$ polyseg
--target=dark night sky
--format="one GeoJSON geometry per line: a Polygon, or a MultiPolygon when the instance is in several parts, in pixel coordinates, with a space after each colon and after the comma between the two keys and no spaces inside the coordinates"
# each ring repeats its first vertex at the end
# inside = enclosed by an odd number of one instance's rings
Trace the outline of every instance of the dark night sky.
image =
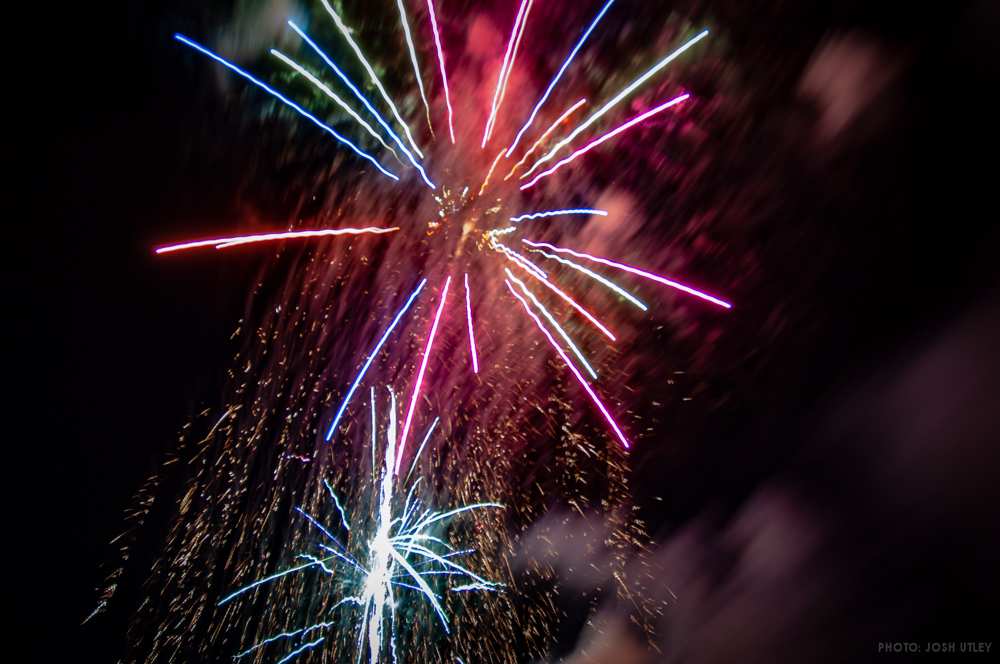
{"type": "MultiPolygon", "coordinates": [[[[837,224],[841,266],[797,296],[820,307],[827,325],[761,368],[760,382],[771,390],[767,415],[755,411],[757,395],[736,396],[729,414],[714,424],[684,423],[707,440],[672,472],[687,479],[658,519],[666,529],[716,508],[731,514],[757,487],[781,477],[827,515],[844,558],[861,561],[848,574],[857,584],[873,583],[866,621],[885,623],[891,637],[991,640],[997,633],[985,617],[995,606],[997,540],[984,525],[998,496],[996,447],[997,399],[969,399],[936,435],[956,448],[933,462],[947,464],[961,501],[919,514],[899,529],[882,520],[864,487],[880,470],[869,467],[863,444],[877,449],[886,436],[882,411],[854,410],[847,395],[882,394],[876,386],[909,375],[909,359],[958,335],[960,352],[983,357],[980,367],[997,367],[997,248],[994,165],[971,161],[996,117],[979,91],[997,80],[997,15],[983,3],[937,11],[908,4],[849,3],[744,2],[680,2],[726,25],[743,57],[787,61],[788,70],[799,70],[824,34],[858,27],[906,52],[908,65],[892,95],[890,120],[871,119],[878,132],[830,159],[828,187],[843,187],[852,200],[827,217],[837,224]],[[884,535],[880,551],[865,545],[875,531],[884,535]],[[898,209],[905,219],[884,219],[884,209],[898,209]]],[[[117,533],[130,495],[173,443],[179,427],[218,391],[231,350],[229,336],[245,305],[245,287],[260,266],[252,255],[186,260],[183,265],[154,261],[149,248],[161,240],[239,225],[241,135],[232,115],[236,110],[213,99],[205,78],[195,81],[168,40],[172,30],[194,26],[210,13],[195,2],[139,4],[121,11],[102,27],[80,7],[56,29],[66,45],[49,71],[56,79],[34,92],[53,122],[24,130],[44,137],[45,147],[25,152],[32,181],[12,197],[27,201],[33,237],[15,247],[28,272],[16,284],[13,346],[11,431],[14,528],[8,528],[5,542],[27,554],[16,568],[16,630],[32,634],[41,661],[58,661],[50,648],[80,655],[77,642],[102,653],[116,652],[114,612],[110,626],[82,632],[77,623],[92,608],[110,538],[117,533]]],[[[924,399],[948,394],[950,383],[939,382],[901,407],[904,418],[922,411],[924,399]]],[[[795,280],[796,259],[784,261],[780,241],[772,254],[773,275],[795,280]]],[[[831,231],[806,228],[788,248],[829,241],[831,231]]],[[[780,112],[762,122],[780,134],[780,112]]]]}

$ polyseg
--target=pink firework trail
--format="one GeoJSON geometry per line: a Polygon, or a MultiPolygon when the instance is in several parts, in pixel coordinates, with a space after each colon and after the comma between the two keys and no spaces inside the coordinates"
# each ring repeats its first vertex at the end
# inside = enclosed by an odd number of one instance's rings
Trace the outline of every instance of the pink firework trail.
{"type": "Polygon", "coordinates": [[[474,332],[468,275],[467,272],[464,276],[466,309],[467,317],[467,322],[470,345],[470,350],[474,373],[478,375],[479,369],[478,360],[474,332]]]}
{"type": "Polygon", "coordinates": [[[520,190],[525,190],[535,185],[539,180],[552,174],[563,166],[568,164],[589,151],[658,113],[682,102],[688,99],[690,95],[685,93],[630,120],[611,131],[605,134],[558,162],[550,168],[542,172],[526,184],[522,186],[520,190]]]}
{"type": "MultiPolygon", "coordinates": [[[[545,276],[537,274],[535,271],[526,268],[521,263],[514,261],[518,265],[527,272],[533,276],[582,315],[606,336],[612,341],[616,341],[615,335],[594,316],[581,305],[549,281],[545,276]]],[[[529,262],[528,266],[534,268],[533,264],[529,262]]]]}
{"type": "Polygon", "coordinates": [[[400,439],[396,462],[396,475],[402,462],[406,441],[410,428],[430,355],[443,311],[451,281],[450,275],[446,280],[442,290],[440,302],[433,321],[419,369],[410,403],[408,409],[400,439]]]}
{"type": "Polygon", "coordinates": [[[732,309],[732,304],[719,298],[676,281],[641,269],[604,258],[594,256],[566,248],[558,247],[548,243],[536,242],[524,239],[523,243],[536,248],[547,248],[555,252],[566,254],[600,263],[612,267],[655,281],[689,294],[727,309],[732,309]]]}
{"type": "Polygon", "coordinates": [[[427,4],[439,62],[440,71],[442,78],[446,104],[448,115],[449,131],[452,144],[455,144],[455,137],[453,119],[453,111],[451,103],[444,55],[434,8],[433,0],[427,0],[427,4]]]}
{"type": "Polygon", "coordinates": [[[502,104],[509,77],[523,33],[525,24],[532,5],[532,0],[522,0],[510,37],[502,66],[498,74],[498,78],[490,112],[484,132],[481,148],[485,148],[486,144],[492,135],[497,115],[502,104]]]}
{"type": "Polygon", "coordinates": [[[573,374],[602,414],[615,434],[626,449],[630,448],[630,443],[610,413],[579,371],[531,309],[526,301],[514,289],[509,281],[505,280],[505,284],[513,295],[521,303],[525,310],[573,374]]]}
{"type": "Polygon", "coordinates": [[[161,254],[212,246],[217,249],[222,249],[247,244],[294,239],[349,235],[372,234],[384,234],[399,231],[399,227],[369,227],[361,228],[322,229],[258,234],[192,241],[159,247],[155,249],[155,253],[161,254]]]}

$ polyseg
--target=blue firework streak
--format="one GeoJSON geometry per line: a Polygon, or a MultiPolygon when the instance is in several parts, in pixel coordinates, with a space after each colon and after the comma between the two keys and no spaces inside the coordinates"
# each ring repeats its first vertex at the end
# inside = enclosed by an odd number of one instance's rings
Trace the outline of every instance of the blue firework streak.
{"type": "MultiPolygon", "coordinates": [[[[444,632],[449,633],[449,618],[442,601],[441,592],[494,592],[503,586],[478,575],[460,562],[476,550],[471,548],[458,549],[445,540],[444,532],[450,521],[464,514],[487,509],[503,509],[503,504],[491,502],[475,503],[440,512],[425,506],[417,496],[422,477],[411,483],[402,501],[398,496],[395,478],[397,426],[395,393],[389,388],[390,412],[382,473],[369,508],[371,530],[358,538],[363,542],[356,553],[343,544],[337,533],[352,534],[351,520],[332,486],[322,481],[339,516],[336,525],[329,526],[300,507],[295,510],[323,535],[313,552],[300,552],[295,557],[304,562],[253,582],[231,593],[217,603],[221,606],[244,594],[290,575],[317,571],[342,580],[339,585],[345,591],[329,611],[351,611],[355,613],[357,656],[359,661],[367,649],[370,664],[380,661],[387,645],[396,662],[396,608],[409,594],[432,608],[444,632]]],[[[299,628],[270,636],[237,654],[237,660],[276,642],[292,642],[296,645],[277,662],[286,662],[322,644],[327,637],[317,635],[334,626],[334,621],[322,620],[299,628]]],[[[374,401],[372,429],[375,430],[374,401]]],[[[424,440],[432,433],[436,420],[424,440]]]]}

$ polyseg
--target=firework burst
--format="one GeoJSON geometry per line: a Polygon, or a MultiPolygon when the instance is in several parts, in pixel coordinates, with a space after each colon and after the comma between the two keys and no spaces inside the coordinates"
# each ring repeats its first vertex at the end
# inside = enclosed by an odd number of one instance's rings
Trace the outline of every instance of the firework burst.
{"type": "MultiPolygon", "coordinates": [[[[599,319],[549,280],[542,268],[507,244],[512,241],[536,248],[540,247],[643,277],[725,309],[732,308],[729,302],[684,283],[614,261],[512,235],[522,227],[506,225],[505,219],[515,223],[575,215],[608,217],[608,211],[590,208],[517,211],[514,215],[502,216],[511,206],[508,186],[487,197],[491,176],[502,158],[512,159],[518,145],[565,72],[613,3],[607,1],[581,36],[509,145],[498,152],[474,196],[466,184],[457,195],[448,185],[430,195],[439,207],[426,228],[409,228],[409,232],[434,234],[444,223],[457,217],[462,223],[457,243],[449,243],[442,254],[430,257],[447,275],[440,292],[439,303],[427,340],[398,445],[399,462],[403,460],[415,410],[454,272],[469,262],[468,253],[479,254],[480,271],[503,283],[513,279],[530,303],[511,288],[510,293],[519,300],[527,314],[550,341],[624,447],[631,446],[627,436],[576,366],[580,365],[595,381],[598,376],[582,352],[537,296],[504,265],[508,263],[536,279],[613,341],[617,338],[599,319]],[[534,312],[538,311],[572,351],[576,362],[565,355],[534,312]]],[[[412,152],[327,53],[293,20],[287,23],[349,88],[399,147],[426,186],[434,192],[438,189],[414,154],[423,157],[405,121],[340,16],[323,0],[323,5],[390,109],[397,125],[402,128],[412,152]]],[[[519,179],[527,179],[664,68],[709,35],[704,29],[664,56],[597,109],[527,168],[519,179]]],[[[495,88],[480,147],[485,148],[493,136],[533,2],[521,1],[495,88]]],[[[587,153],[649,119],[690,99],[690,94],[684,92],[599,135],[518,187],[525,191],[587,153]]],[[[274,89],[232,63],[179,33],[175,39],[220,63],[305,116],[393,180],[400,180],[373,157],[274,89]]],[[[188,242],[158,248],[159,253],[211,246],[222,248],[260,241],[286,239],[294,234],[276,233],[257,236],[188,242]]],[[[470,340],[470,367],[475,375],[479,373],[467,270],[464,274],[468,333],[470,340]]],[[[569,259],[551,257],[620,294],[625,292],[617,283],[569,259]]],[[[331,423],[326,439],[331,439],[354,391],[370,365],[367,361],[345,396],[331,423]]],[[[428,2],[445,92],[448,88],[444,60],[433,2],[428,2]]],[[[318,79],[298,68],[308,81],[343,106],[343,102],[318,79]]],[[[343,233],[385,233],[400,229],[396,228],[339,229],[343,233]]],[[[403,4],[399,4],[408,45],[413,46],[403,4]]],[[[398,316],[368,358],[374,357],[398,321],[398,316]]],[[[446,96],[451,137],[455,143],[450,98],[446,96]]],[[[350,116],[371,134],[371,127],[350,110],[350,116]]],[[[578,106],[579,102],[557,120],[554,127],[578,106]]],[[[414,48],[409,49],[419,76],[414,48]]],[[[545,139],[549,129],[538,140],[545,139]]]]}
{"type": "Polygon", "coordinates": [[[695,98],[667,82],[652,104],[632,98],[657,74],[705,38],[707,32],[682,31],[636,75],[583,96],[572,73],[614,9],[612,0],[596,6],[530,112],[518,68],[537,50],[531,25],[543,3],[518,2],[498,67],[487,77],[447,71],[454,58],[442,5],[429,0],[420,14],[415,3],[397,2],[400,50],[416,77],[414,104],[394,104],[387,75],[368,60],[361,38],[325,0],[314,25],[288,20],[289,33],[303,45],[298,56],[272,51],[285,77],[273,83],[180,33],[175,40],[222,66],[295,114],[316,137],[332,137],[342,149],[334,157],[338,183],[323,190],[321,205],[299,207],[289,217],[314,221],[266,232],[175,242],[155,250],[178,259],[188,251],[273,246],[286,280],[276,292],[261,278],[237,332],[246,342],[231,369],[226,405],[208,427],[189,426],[177,458],[193,471],[180,493],[162,554],[145,586],[150,597],[133,621],[129,645],[135,653],[207,660],[222,652],[249,658],[312,658],[316,661],[384,660],[395,649],[409,660],[512,662],[545,656],[556,612],[543,567],[520,579],[510,563],[519,533],[552,504],[599,509],[613,524],[613,548],[640,547],[643,527],[629,515],[626,452],[639,434],[616,399],[625,372],[616,345],[636,327],[618,311],[645,314],[650,306],[635,292],[636,284],[654,284],[695,304],[726,311],[729,301],[677,280],[576,244],[581,229],[622,222],[622,207],[601,202],[590,177],[564,178],[617,140],[686,108],[695,98]],[[401,427],[393,405],[383,447],[376,444],[375,395],[361,388],[373,377],[403,389],[401,427]],[[373,414],[370,443],[358,435],[368,407],[373,414]],[[432,518],[424,504],[466,505],[432,518]],[[496,83],[473,95],[466,85],[474,77],[496,83]],[[613,113],[628,98],[639,112],[620,117],[613,113]],[[476,550],[475,572],[457,554],[476,550]],[[288,551],[309,557],[288,568],[288,551]],[[593,405],[585,417],[576,401],[583,396],[593,405]],[[422,81],[422,62],[437,73],[422,81]],[[589,111],[588,98],[609,99],[589,111]],[[603,118],[621,123],[602,130],[603,118]],[[338,42],[352,57],[336,55],[338,42]],[[438,639],[425,627],[439,625],[438,639]]]}
{"type": "MultiPolygon", "coordinates": [[[[387,646],[393,660],[397,660],[395,627],[402,594],[412,593],[432,607],[444,631],[449,632],[449,620],[437,587],[445,586],[448,593],[497,591],[501,586],[476,574],[461,562],[476,550],[451,546],[440,531],[453,519],[481,510],[503,508],[500,503],[486,502],[440,511],[424,508],[417,494],[422,477],[396,491],[396,448],[397,435],[395,394],[389,389],[389,423],[383,457],[382,472],[378,482],[367,485],[371,490],[368,512],[350,518],[330,482],[322,480],[336,514],[335,525],[326,524],[300,507],[295,508],[323,536],[314,553],[304,552],[296,556],[304,562],[251,583],[229,594],[219,602],[220,607],[249,592],[293,574],[318,571],[334,578],[342,590],[329,613],[353,611],[359,616],[356,622],[356,644],[359,660],[367,647],[370,664],[378,662],[387,646]],[[351,544],[360,541],[360,552],[354,556],[351,544]],[[405,501],[398,498],[405,490],[405,501]]],[[[328,619],[269,636],[236,655],[237,660],[276,642],[300,641],[278,662],[286,662],[327,640],[325,633],[340,626],[338,621],[328,619]]],[[[375,402],[372,398],[373,464],[375,459],[375,402]]],[[[432,425],[417,453],[411,471],[434,430],[432,425]]]]}

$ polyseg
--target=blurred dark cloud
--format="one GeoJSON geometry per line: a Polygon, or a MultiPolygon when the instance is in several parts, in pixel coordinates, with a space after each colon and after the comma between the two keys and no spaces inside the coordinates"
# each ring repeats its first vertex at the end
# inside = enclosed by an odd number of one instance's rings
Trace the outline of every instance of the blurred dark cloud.
{"type": "Polygon", "coordinates": [[[978,307],[938,334],[935,340],[880,368],[878,376],[856,387],[848,401],[827,404],[812,433],[783,471],[763,481],[728,519],[706,511],[678,530],[661,534],[653,551],[633,551],[634,558],[622,567],[629,584],[643,585],[646,597],[662,607],[651,647],[629,621],[635,610],[622,592],[615,588],[616,559],[605,543],[609,531],[598,519],[552,513],[525,538],[520,565],[552,568],[568,605],[607,587],[594,615],[588,618],[570,655],[563,661],[616,664],[660,661],[697,663],[798,661],[827,662],[874,660],[879,641],[914,641],[926,625],[932,640],[992,639],[994,632],[982,610],[999,579],[995,563],[1000,556],[994,518],[1000,495],[1000,456],[995,433],[1000,422],[1000,305],[993,301],[978,307]],[[967,603],[956,622],[941,619],[951,594],[967,603]],[[943,577],[952,587],[940,589],[943,577]]]}

